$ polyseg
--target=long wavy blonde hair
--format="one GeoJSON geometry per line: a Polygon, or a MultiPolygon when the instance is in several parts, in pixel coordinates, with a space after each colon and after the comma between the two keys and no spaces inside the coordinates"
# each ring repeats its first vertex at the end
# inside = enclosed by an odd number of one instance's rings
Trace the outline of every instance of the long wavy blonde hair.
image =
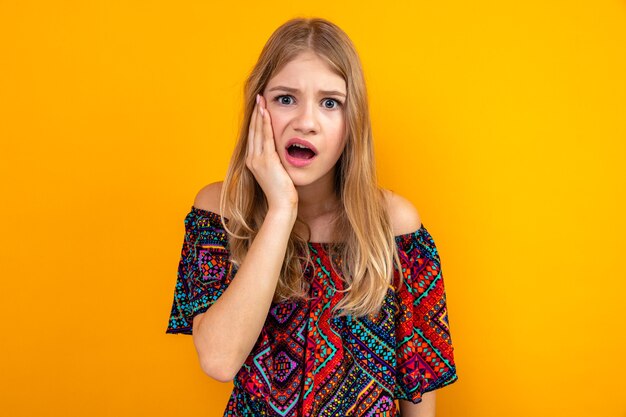
{"type": "MultiPolygon", "coordinates": [[[[365,81],[359,57],[349,37],[335,24],[320,18],[295,18],[281,25],[268,40],[246,82],[244,89],[244,115],[239,135],[222,188],[220,207],[223,225],[229,236],[229,248],[232,263],[238,267],[245,257],[251,244],[262,224],[268,208],[264,193],[245,163],[249,126],[257,93],[262,94],[269,80],[289,62],[302,52],[311,51],[327,62],[330,67],[346,81],[347,95],[345,102],[346,144],[335,170],[335,191],[341,203],[334,225],[335,235],[346,238],[339,243],[327,246],[333,269],[343,278],[344,296],[332,312],[337,316],[352,315],[357,317],[377,315],[389,288],[393,283],[394,265],[400,265],[383,191],[378,187],[374,162],[373,143],[365,81]],[[224,221],[224,214],[229,212],[228,223],[224,221]]],[[[290,237],[273,301],[278,302],[295,299],[308,300],[309,285],[304,276],[304,270],[312,263],[307,237],[299,235],[294,227],[290,237]]]]}

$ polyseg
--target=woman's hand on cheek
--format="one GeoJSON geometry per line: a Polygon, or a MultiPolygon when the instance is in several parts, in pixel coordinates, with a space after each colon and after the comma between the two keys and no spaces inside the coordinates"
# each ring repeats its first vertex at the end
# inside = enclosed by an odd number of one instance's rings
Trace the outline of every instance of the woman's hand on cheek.
{"type": "Polygon", "coordinates": [[[276,150],[270,114],[265,107],[265,99],[257,94],[257,103],[254,107],[249,127],[246,165],[252,173],[264,192],[268,202],[268,210],[297,210],[298,194],[292,181],[285,169],[276,150]]]}

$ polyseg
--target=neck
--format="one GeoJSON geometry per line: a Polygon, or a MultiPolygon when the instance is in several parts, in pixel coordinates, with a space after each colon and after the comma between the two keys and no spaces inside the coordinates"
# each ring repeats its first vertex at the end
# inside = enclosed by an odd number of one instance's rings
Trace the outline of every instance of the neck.
{"type": "Polygon", "coordinates": [[[328,175],[314,183],[304,186],[297,186],[298,198],[298,216],[304,221],[308,223],[310,221],[326,215],[331,212],[336,212],[340,205],[340,199],[336,194],[334,188],[334,175],[328,175]]]}

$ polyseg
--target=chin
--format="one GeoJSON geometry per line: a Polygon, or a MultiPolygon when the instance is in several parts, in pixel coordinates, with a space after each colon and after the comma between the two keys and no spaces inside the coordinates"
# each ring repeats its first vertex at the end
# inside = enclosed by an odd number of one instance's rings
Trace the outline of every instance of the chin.
{"type": "Polygon", "coordinates": [[[319,177],[312,173],[306,173],[301,171],[299,172],[290,172],[288,169],[287,173],[296,187],[300,187],[309,185],[319,180],[319,177]]]}
{"type": "Polygon", "coordinates": [[[303,175],[295,175],[297,176],[290,175],[290,177],[295,187],[301,187],[309,185],[315,182],[316,179],[314,178],[307,177],[303,175]]]}

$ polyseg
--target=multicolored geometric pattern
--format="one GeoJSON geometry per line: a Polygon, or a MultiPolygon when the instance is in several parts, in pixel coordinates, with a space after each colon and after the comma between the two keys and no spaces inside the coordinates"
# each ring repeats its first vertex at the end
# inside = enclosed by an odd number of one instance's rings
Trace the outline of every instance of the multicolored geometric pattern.
{"type": "MultiPolygon", "coordinates": [[[[394,398],[419,403],[423,394],[458,381],[454,359],[446,303],[446,297],[439,256],[434,241],[423,224],[418,231],[395,237],[402,266],[403,284],[399,286],[399,274],[397,270],[394,285],[390,286],[379,315],[371,318],[331,317],[331,310],[341,299],[342,280],[331,267],[326,243],[308,243],[315,265],[305,270],[306,279],[310,281],[310,295],[315,298],[311,302],[291,301],[272,304],[263,329],[249,356],[233,381],[234,388],[223,416],[296,416],[300,417],[337,416],[400,416],[394,398]]],[[[171,313],[166,333],[192,334],[192,321],[194,316],[207,310],[225,290],[237,272],[230,262],[226,235],[218,214],[193,207],[185,219],[185,233],[171,313]]]]}

